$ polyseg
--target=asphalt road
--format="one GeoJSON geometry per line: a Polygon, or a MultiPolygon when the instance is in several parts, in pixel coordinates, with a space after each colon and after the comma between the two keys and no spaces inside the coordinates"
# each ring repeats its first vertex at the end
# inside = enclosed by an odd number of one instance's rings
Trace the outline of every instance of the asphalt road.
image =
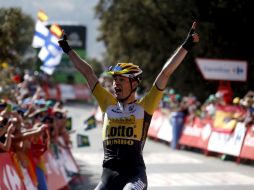
{"type": "MultiPolygon", "coordinates": [[[[254,164],[238,164],[234,161],[224,161],[214,156],[206,156],[196,151],[185,150],[172,150],[168,144],[148,139],[144,149],[144,157],[147,168],[149,190],[200,190],[205,188],[207,190],[254,190],[254,164]]],[[[81,174],[80,178],[71,184],[71,190],[77,190],[81,189],[86,190],[93,189],[99,181],[102,169],[101,164],[102,164],[103,154],[101,132],[101,126],[85,132],[83,121],[94,112],[93,106],[78,104],[71,104],[65,106],[69,110],[69,114],[73,119],[73,128],[76,129],[76,133],[72,134],[73,146],[72,152],[80,167],[81,174]],[[90,146],[88,147],[77,148],[76,141],[76,137],[77,133],[89,136],[90,146]]]]}

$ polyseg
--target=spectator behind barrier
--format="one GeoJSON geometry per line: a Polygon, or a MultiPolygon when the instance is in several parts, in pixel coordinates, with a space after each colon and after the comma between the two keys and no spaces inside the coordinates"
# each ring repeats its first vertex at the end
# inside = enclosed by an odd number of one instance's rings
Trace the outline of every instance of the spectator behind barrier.
{"type": "Polygon", "coordinates": [[[241,101],[240,99],[240,104],[246,108],[246,113],[245,117],[243,121],[244,122],[246,126],[252,124],[253,124],[254,118],[254,102],[253,98],[249,96],[245,96],[241,101]]]}
{"type": "Polygon", "coordinates": [[[6,152],[10,151],[12,141],[12,137],[15,130],[15,126],[13,122],[6,117],[2,116],[0,116],[0,152],[6,152]]]}
{"type": "Polygon", "coordinates": [[[67,115],[67,111],[62,108],[54,108],[53,111],[52,111],[55,123],[55,126],[54,131],[55,129],[54,136],[55,134],[54,139],[56,144],[63,148],[67,149],[71,148],[72,144],[72,142],[71,142],[68,130],[66,129],[67,115]],[[61,137],[63,138],[63,142],[58,138],[61,137]]]}

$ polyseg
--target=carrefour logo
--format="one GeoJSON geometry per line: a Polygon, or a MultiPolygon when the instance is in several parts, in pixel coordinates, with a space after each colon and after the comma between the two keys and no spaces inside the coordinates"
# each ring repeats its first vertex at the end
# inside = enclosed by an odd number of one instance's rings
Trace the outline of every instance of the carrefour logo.
{"type": "Polygon", "coordinates": [[[243,68],[237,66],[236,68],[233,68],[233,72],[237,74],[243,74],[244,71],[243,68]]]}
{"type": "Polygon", "coordinates": [[[246,81],[247,79],[247,62],[245,61],[230,60],[226,60],[220,59],[221,60],[215,59],[205,59],[199,58],[196,60],[199,68],[201,72],[205,79],[210,80],[220,80],[239,81],[246,81]]]}

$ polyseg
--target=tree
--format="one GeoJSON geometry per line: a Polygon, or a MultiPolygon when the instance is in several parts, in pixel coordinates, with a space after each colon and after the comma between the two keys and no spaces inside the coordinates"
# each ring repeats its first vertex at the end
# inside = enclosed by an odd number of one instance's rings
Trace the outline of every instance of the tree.
{"type": "Polygon", "coordinates": [[[0,56],[0,74],[1,78],[0,83],[0,88],[5,88],[3,92],[8,94],[7,90],[6,90],[11,83],[11,78],[14,72],[15,72],[20,68],[31,68],[32,60],[29,65],[28,61],[34,57],[27,56],[32,53],[31,43],[34,31],[34,23],[33,19],[29,16],[25,14],[18,8],[9,8],[11,9],[0,8],[0,47],[1,51],[0,56]]]}
{"type": "Polygon", "coordinates": [[[31,51],[31,44],[34,31],[34,23],[33,19],[29,16],[23,13],[22,13],[21,9],[17,8],[13,8],[7,9],[1,8],[0,11],[0,19],[1,23],[0,30],[0,37],[1,35],[0,46],[1,50],[0,59],[2,62],[6,62],[10,64],[11,65],[20,66],[18,65],[24,64],[24,59],[26,54],[31,51]]]}
{"type": "Polygon", "coordinates": [[[254,79],[253,71],[254,67],[253,48],[254,37],[253,35],[254,31],[253,27],[250,27],[250,24],[254,15],[252,8],[254,6],[254,2],[250,0],[233,0],[229,1],[223,0],[224,1],[219,0],[207,1],[198,0],[196,4],[198,9],[199,15],[199,20],[203,23],[208,23],[212,26],[211,30],[205,33],[210,37],[206,38],[206,44],[202,43],[202,48],[205,51],[201,53],[205,57],[225,59],[229,59],[244,60],[248,62],[248,78],[247,82],[243,83],[232,83],[233,89],[238,89],[235,92],[235,96],[243,97],[248,90],[254,89],[253,81],[254,79]]]}
{"type": "MultiPolygon", "coordinates": [[[[230,1],[222,0],[205,1],[201,0],[188,0],[184,1],[172,0],[147,0],[143,1],[137,0],[128,1],[106,0],[101,0],[96,7],[96,15],[101,21],[100,29],[101,35],[99,39],[105,43],[106,51],[105,61],[109,66],[118,62],[133,62],[141,66],[144,71],[144,86],[147,87],[153,81],[166,60],[183,41],[191,24],[195,20],[199,21],[197,30],[201,37],[201,41],[187,57],[184,62],[176,71],[169,80],[169,86],[176,88],[181,93],[186,94],[191,91],[200,98],[203,99],[207,98],[209,94],[215,92],[218,84],[217,82],[204,81],[201,76],[196,66],[195,61],[196,57],[218,58],[229,59],[243,59],[248,61],[249,65],[253,65],[253,58],[251,57],[253,40],[253,29],[249,30],[249,25],[253,16],[253,11],[251,11],[251,0],[234,0],[230,1]]],[[[246,92],[250,84],[246,83],[245,87],[241,90],[246,92]]]]}

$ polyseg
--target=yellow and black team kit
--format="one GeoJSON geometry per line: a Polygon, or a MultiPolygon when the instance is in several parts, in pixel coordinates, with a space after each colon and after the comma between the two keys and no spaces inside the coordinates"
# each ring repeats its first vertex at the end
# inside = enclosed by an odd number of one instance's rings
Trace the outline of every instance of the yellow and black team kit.
{"type": "Polygon", "coordinates": [[[148,93],[141,99],[124,106],[120,103],[117,100],[114,96],[100,85],[98,82],[93,90],[93,94],[98,102],[101,109],[104,114],[104,119],[102,132],[103,146],[104,150],[103,171],[101,181],[95,190],[110,189],[132,189],[131,186],[137,189],[146,189],[147,183],[145,168],[142,151],[147,137],[148,130],[154,110],[156,109],[161,99],[163,91],[159,90],[155,84],[148,93]],[[114,184],[114,188],[110,188],[110,184],[114,184]],[[127,183],[131,187],[129,188],[125,187],[127,183]],[[118,188],[116,184],[119,184],[118,188]]]}

